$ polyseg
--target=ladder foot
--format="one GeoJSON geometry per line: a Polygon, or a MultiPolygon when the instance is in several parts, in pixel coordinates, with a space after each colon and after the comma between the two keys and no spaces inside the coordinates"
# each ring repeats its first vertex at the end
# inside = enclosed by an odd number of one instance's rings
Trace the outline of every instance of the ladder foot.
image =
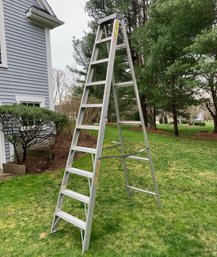
{"type": "Polygon", "coordinates": [[[52,234],[56,233],[57,229],[53,230],[55,229],[51,229],[50,232],[50,234],[52,234]]]}
{"type": "Polygon", "coordinates": [[[161,201],[159,197],[157,197],[157,204],[160,209],[162,208],[162,206],[161,201]]]}
{"type": "Polygon", "coordinates": [[[89,250],[89,244],[87,244],[84,240],[82,247],[82,252],[83,254],[89,250]]]}
{"type": "Polygon", "coordinates": [[[50,233],[51,234],[55,233],[57,231],[57,227],[59,223],[60,219],[60,218],[55,215],[51,228],[50,233]]]}

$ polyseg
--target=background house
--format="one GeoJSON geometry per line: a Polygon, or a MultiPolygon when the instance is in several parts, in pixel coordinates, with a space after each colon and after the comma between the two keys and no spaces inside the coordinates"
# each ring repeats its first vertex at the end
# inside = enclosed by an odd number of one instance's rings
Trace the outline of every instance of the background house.
{"type": "MultiPolygon", "coordinates": [[[[27,0],[23,1],[17,0],[0,0],[0,104],[7,104],[20,103],[53,109],[52,69],[51,62],[50,39],[50,30],[64,24],[55,15],[51,8],[45,0],[27,0]]],[[[8,143],[5,143],[3,134],[0,130],[0,168],[2,167],[2,163],[9,160],[13,154],[13,150],[8,143]]]]}

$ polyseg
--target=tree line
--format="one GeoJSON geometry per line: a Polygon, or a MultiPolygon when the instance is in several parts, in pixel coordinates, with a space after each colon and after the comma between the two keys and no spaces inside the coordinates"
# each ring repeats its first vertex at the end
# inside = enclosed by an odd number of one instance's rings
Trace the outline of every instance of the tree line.
{"type": "Polygon", "coordinates": [[[74,58],[78,65],[82,66],[82,71],[75,71],[83,75],[86,74],[93,46],[98,19],[116,12],[122,13],[126,19],[129,40],[138,83],[140,94],[142,109],[146,126],[156,129],[156,115],[160,112],[165,112],[170,113],[173,118],[174,130],[175,135],[179,136],[178,123],[179,117],[185,117],[187,108],[201,104],[207,108],[213,118],[214,124],[214,132],[217,133],[217,37],[216,16],[217,8],[215,0],[115,0],[88,0],[85,7],[88,14],[91,18],[89,25],[89,32],[81,39],[73,39],[74,58]]]}

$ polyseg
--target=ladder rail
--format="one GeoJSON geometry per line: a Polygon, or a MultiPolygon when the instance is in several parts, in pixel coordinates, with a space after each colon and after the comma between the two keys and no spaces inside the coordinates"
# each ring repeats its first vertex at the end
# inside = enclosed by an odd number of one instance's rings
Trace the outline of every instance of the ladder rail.
{"type": "MultiPolygon", "coordinates": [[[[112,80],[112,89],[114,98],[114,102],[116,115],[118,130],[118,134],[120,145],[120,149],[121,155],[125,155],[124,146],[123,140],[122,129],[119,122],[120,122],[120,112],[118,102],[118,93],[115,87],[116,83],[114,73],[113,71],[112,80]]],[[[124,172],[125,182],[125,186],[128,196],[129,197],[131,196],[130,191],[128,187],[129,185],[129,181],[127,169],[126,160],[127,159],[123,158],[121,160],[124,172]]],[[[105,25],[105,31],[106,37],[108,34],[107,27],[105,25]]],[[[109,51],[109,45],[107,42],[107,51],[109,51]]],[[[117,50],[117,45],[116,47],[116,52],[117,50]]]]}
{"type": "Polygon", "coordinates": [[[107,119],[107,115],[109,102],[109,98],[111,89],[112,77],[114,64],[115,56],[119,26],[119,20],[115,19],[113,25],[113,29],[112,38],[109,55],[109,59],[107,72],[106,77],[106,82],[103,99],[103,105],[101,114],[100,125],[100,129],[97,142],[97,151],[95,161],[95,165],[94,178],[92,184],[90,200],[90,203],[88,211],[86,226],[85,234],[84,237],[83,252],[87,251],[89,247],[89,243],[90,239],[91,229],[93,218],[94,207],[97,187],[96,186],[98,181],[99,171],[101,163],[102,150],[103,146],[105,128],[107,119]]]}
{"type": "MultiPolygon", "coordinates": [[[[64,197],[61,193],[61,189],[62,189],[67,186],[69,179],[69,173],[67,172],[67,168],[71,168],[72,164],[74,160],[74,156],[75,152],[73,151],[72,153],[72,147],[78,143],[80,133],[81,132],[76,130],[77,126],[81,123],[84,117],[84,111],[80,105],[77,117],[74,131],[73,136],[67,160],[64,174],[60,190],[58,197],[57,204],[51,228],[51,233],[55,232],[57,226],[60,220],[58,216],[55,215],[58,210],[62,208],[64,197]]],[[[85,85],[84,90],[82,95],[81,104],[87,102],[89,93],[89,88],[87,91],[86,85],[88,82],[92,80],[93,74],[93,70],[91,66],[92,65],[89,65],[88,72],[85,85]]],[[[94,43],[94,45],[93,50],[90,62],[97,59],[98,53],[98,49],[94,43]]],[[[98,26],[97,32],[96,34],[95,43],[99,40],[102,38],[102,32],[100,28],[100,26],[98,26]]]]}
{"type": "MultiPolygon", "coordinates": [[[[87,76],[83,92],[82,96],[78,113],[77,117],[74,131],[73,136],[72,142],[71,144],[69,153],[66,166],[66,169],[71,167],[72,164],[74,159],[74,153],[72,157],[71,148],[78,143],[79,136],[80,132],[79,133],[76,129],[80,124],[81,126],[84,116],[84,109],[82,108],[82,104],[86,104],[88,99],[89,93],[89,89],[87,88],[87,84],[92,80],[93,74],[93,70],[91,66],[92,65],[89,65],[87,76]]],[[[101,32],[100,27],[99,25],[97,31],[96,35],[95,42],[93,49],[92,55],[90,61],[90,63],[94,60],[96,60],[98,55],[98,49],[96,46],[96,42],[102,38],[102,30],[101,32]]]]}
{"type": "Polygon", "coordinates": [[[123,32],[124,40],[124,41],[126,45],[127,54],[129,62],[131,72],[133,81],[134,83],[134,90],[136,97],[137,104],[140,118],[142,127],[144,133],[143,133],[146,146],[147,153],[149,160],[150,167],[152,175],[153,182],[154,182],[157,199],[158,205],[161,206],[161,202],[159,192],[158,186],[156,178],[155,171],[152,158],[150,152],[149,144],[144,119],[142,111],[140,99],[138,89],[135,73],[133,63],[128,39],[124,20],[121,20],[121,24],[123,32]]]}
{"type": "MultiPolygon", "coordinates": [[[[91,82],[93,77],[93,72],[94,72],[90,64],[89,66],[86,80],[82,97],[78,113],[75,126],[71,148],[72,148],[72,146],[77,144],[78,140],[78,137],[76,137],[76,133],[77,133],[76,129],[78,125],[82,125],[82,123],[84,116],[84,110],[82,107],[82,105],[87,104],[89,93],[89,88],[87,88],[87,84],[91,82]]],[[[96,46],[96,42],[102,38],[102,32],[99,25],[97,32],[93,49],[92,55],[90,61],[90,63],[96,60],[98,56],[99,49],[96,46]]]]}

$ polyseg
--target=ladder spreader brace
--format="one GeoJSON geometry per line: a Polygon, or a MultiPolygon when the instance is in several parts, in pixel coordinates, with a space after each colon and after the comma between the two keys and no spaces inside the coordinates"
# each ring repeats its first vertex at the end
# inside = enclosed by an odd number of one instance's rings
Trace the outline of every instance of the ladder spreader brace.
{"type": "Polygon", "coordinates": [[[56,232],[58,224],[61,219],[66,221],[77,227],[81,230],[82,246],[82,253],[86,252],[89,248],[90,237],[93,218],[95,200],[100,167],[102,158],[121,158],[123,166],[125,181],[125,186],[129,197],[131,194],[132,190],[147,193],[156,196],[159,207],[160,205],[160,198],[153,164],[148,143],[147,135],[142,112],[135,74],[127,35],[124,18],[121,14],[114,14],[99,20],[96,36],[85,85],[77,118],[73,137],[64,174],[58,198],[50,233],[56,232]],[[119,137],[119,142],[114,146],[104,148],[120,147],[120,156],[114,156],[102,157],[104,134],[107,121],[107,115],[111,89],[113,90],[115,108],[119,137]],[[126,160],[128,158],[149,162],[150,169],[155,189],[155,193],[132,186],[129,183],[126,160]],[[118,88],[129,87],[133,87],[138,108],[140,121],[122,121],[120,117],[120,113],[118,101],[118,88]],[[145,145],[145,149],[129,154],[125,153],[122,135],[122,125],[141,125],[143,132],[145,145]],[[130,81],[116,83],[114,75],[114,70],[115,52],[120,49],[126,49],[132,80],[130,81]],[[63,204],[65,196],[83,203],[86,220],[84,221],[74,216],[63,211],[63,204]],[[67,189],[69,178],[71,176],[78,176],[87,178],[91,195],[87,196],[71,190],[67,189]],[[78,146],[79,137],[81,130],[94,130],[98,131],[97,143],[96,148],[78,146]],[[93,170],[89,171],[73,167],[75,154],[77,152],[81,152],[91,154],[93,170]],[[99,108],[101,111],[100,121],[99,125],[89,125],[83,124],[84,116],[86,108],[99,108]],[[104,92],[102,104],[98,104],[88,103],[89,94],[91,86],[104,86],[104,92]],[[93,81],[94,74],[98,64],[107,64],[106,78],[102,81],[93,81]],[[98,59],[99,47],[103,43],[107,43],[108,58],[98,59]],[[121,27],[124,42],[118,45],[117,44],[120,27],[121,27]],[[112,24],[112,34],[108,37],[108,24],[112,24]],[[146,151],[147,157],[142,157],[136,155],[140,153],[146,151]]]}
{"type": "Polygon", "coordinates": [[[121,158],[132,158],[134,157],[141,158],[141,160],[148,161],[150,160],[147,158],[137,156],[133,156],[139,154],[145,151],[147,149],[142,149],[140,150],[132,153],[120,155],[106,156],[102,156],[100,159],[100,160],[105,159],[121,158]]]}

